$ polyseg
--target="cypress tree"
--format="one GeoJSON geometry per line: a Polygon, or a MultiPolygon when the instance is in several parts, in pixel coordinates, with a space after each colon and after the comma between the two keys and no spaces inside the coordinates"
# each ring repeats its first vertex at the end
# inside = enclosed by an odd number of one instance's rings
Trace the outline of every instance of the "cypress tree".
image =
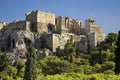
{"type": "Polygon", "coordinates": [[[34,47],[30,47],[28,50],[28,53],[26,53],[27,59],[26,63],[25,64],[25,71],[24,80],[36,80],[36,76],[37,72],[36,74],[37,61],[37,55],[34,47]]]}
{"type": "Polygon", "coordinates": [[[115,70],[114,70],[116,74],[119,74],[120,72],[120,32],[119,30],[118,37],[118,38],[116,42],[115,55],[115,70]]]}

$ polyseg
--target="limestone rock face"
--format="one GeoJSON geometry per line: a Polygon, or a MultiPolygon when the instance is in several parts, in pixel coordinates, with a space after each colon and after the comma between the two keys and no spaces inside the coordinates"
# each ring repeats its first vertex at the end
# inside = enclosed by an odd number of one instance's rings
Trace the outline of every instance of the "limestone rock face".
{"type": "Polygon", "coordinates": [[[15,41],[14,42],[13,42],[11,48],[12,46],[12,50],[14,47],[19,49],[23,49],[23,50],[29,47],[30,47],[30,45],[34,44],[34,34],[30,32],[26,31],[16,31],[18,32],[13,32],[11,35],[11,40],[15,41]],[[15,42],[15,46],[13,46],[14,43],[15,42]]]}
{"type": "Polygon", "coordinates": [[[34,42],[34,34],[30,32],[26,31],[20,31],[14,30],[16,31],[11,31],[13,32],[9,34],[5,33],[7,34],[2,34],[1,32],[0,37],[1,44],[0,45],[2,49],[9,51],[15,51],[17,48],[17,50],[26,51],[26,48],[33,44],[34,42]]]}

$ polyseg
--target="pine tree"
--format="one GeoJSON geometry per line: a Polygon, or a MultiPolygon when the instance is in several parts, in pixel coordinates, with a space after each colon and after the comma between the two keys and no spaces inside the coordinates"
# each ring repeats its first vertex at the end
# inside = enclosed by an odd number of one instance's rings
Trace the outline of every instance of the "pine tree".
{"type": "Polygon", "coordinates": [[[120,30],[118,34],[118,38],[116,42],[115,57],[115,70],[114,70],[116,74],[119,74],[120,72],[120,30]]]}
{"type": "Polygon", "coordinates": [[[36,76],[37,72],[36,74],[37,61],[37,55],[34,47],[30,47],[28,51],[28,53],[26,53],[27,59],[26,64],[25,62],[26,67],[25,68],[25,72],[24,79],[27,80],[36,80],[36,76]]]}

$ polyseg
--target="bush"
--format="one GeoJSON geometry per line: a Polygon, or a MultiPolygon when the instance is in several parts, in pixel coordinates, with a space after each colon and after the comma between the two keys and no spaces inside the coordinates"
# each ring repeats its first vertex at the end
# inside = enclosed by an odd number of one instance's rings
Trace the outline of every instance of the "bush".
{"type": "Polygon", "coordinates": [[[93,69],[93,73],[100,73],[101,71],[101,67],[102,69],[101,64],[98,64],[98,63],[94,65],[93,69]]]}
{"type": "Polygon", "coordinates": [[[67,74],[62,75],[64,74],[49,75],[45,76],[38,76],[40,77],[36,79],[38,80],[120,80],[120,75],[106,74],[92,74],[88,75],[79,73],[65,73],[67,74]]]}
{"type": "Polygon", "coordinates": [[[112,70],[108,70],[103,72],[105,73],[103,74],[114,74],[116,73],[112,70]]]}
{"type": "Polygon", "coordinates": [[[17,66],[17,76],[22,77],[24,76],[25,66],[25,62],[22,61],[21,60],[17,66]]]}
{"type": "Polygon", "coordinates": [[[89,74],[93,73],[93,67],[89,65],[81,65],[80,68],[84,70],[84,74],[89,74]]]}
{"type": "Polygon", "coordinates": [[[101,55],[99,52],[100,51],[93,51],[91,55],[91,60],[90,58],[91,65],[95,65],[97,63],[101,63],[99,64],[104,63],[107,61],[114,61],[114,57],[115,57],[114,53],[108,51],[106,52],[107,51],[102,51],[101,55]]]}
{"type": "Polygon", "coordinates": [[[103,72],[109,70],[114,70],[115,66],[115,63],[110,61],[109,62],[105,62],[105,63],[100,66],[102,66],[101,71],[103,72]]]}
{"type": "Polygon", "coordinates": [[[61,74],[66,72],[70,69],[69,68],[70,65],[68,61],[61,60],[56,57],[52,56],[51,57],[47,57],[40,61],[40,63],[42,70],[43,74],[48,75],[49,74],[50,75],[57,74],[61,74]]]}
{"type": "Polygon", "coordinates": [[[81,58],[80,60],[80,64],[83,65],[89,65],[89,60],[87,59],[81,58]]]}

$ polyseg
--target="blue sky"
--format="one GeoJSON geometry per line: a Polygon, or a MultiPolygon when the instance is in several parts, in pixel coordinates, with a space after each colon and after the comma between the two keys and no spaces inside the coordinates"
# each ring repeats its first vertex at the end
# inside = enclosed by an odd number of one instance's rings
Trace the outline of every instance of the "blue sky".
{"type": "Polygon", "coordinates": [[[40,10],[53,13],[57,15],[55,16],[67,16],[75,19],[79,19],[82,20],[84,26],[84,20],[90,18],[96,18],[97,20],[97,25],[101,26],[103,28],[103,32],[107,35],[109,32],[113,32],[117,33],[120,28],[120,0],[0,0],[0,22],[11,22],[15,20],[21,20],[25,19],[25,13],[29,12],[33,10],[40,10]]]}

